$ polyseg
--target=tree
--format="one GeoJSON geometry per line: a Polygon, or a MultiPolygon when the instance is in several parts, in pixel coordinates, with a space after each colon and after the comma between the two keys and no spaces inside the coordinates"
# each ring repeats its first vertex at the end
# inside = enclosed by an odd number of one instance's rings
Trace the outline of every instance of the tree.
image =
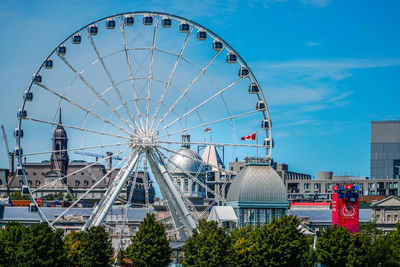
{"type": "Polygon", "coordinates": [[[218,226],[217,222],[213,221],[207,222],[204,220],[200,220],[199,225],[195,228],[191,237],[185,243],[183,250],[185,258],[183,262],[184,266],[233,266],[233,250],[230,236],[225,232],[225,228],[218,226]]]}
{"type": "Polygon", "coordinates": [[[386,235],[383,231],[376,228],[376,224],[372,222],[360,225],[360,229],[359,232],[361,236],[362,241],[362,245],[365,247],[366,251],[364,266],[368,267],[379,266],[390,266],[389,262],[390,258],[386,256],[390,248],[390,235],[386,235]]]}
{"type": "Polygon", "coordinates": [[[362,237],[362,234],[358,233],[354,233],[352,234],[351,235],[351,240],[350,245],[348,249],[349,254],[348,255],[347,264],[346,266],[354,267],[363,266],[368,266],[368,248],[369,244],[365,243],[365,242],[362,237]]]}
{"type": "Polygon", "coordinates": [[[246,267],[252,265],[252,257],[254,253],[255,249],[256,228],[250,225],[239,229],[236,228],[231,234],[234,254],[234,261],[236,266],[241,266],[246,267]]]}
{"type": "Polygon", "coordinates": [[[108,234],[102,226],[99,226],[90,228],[87,232],[76,232],[69,235],[65,238],[65,244],[66,256],[69,265],[74,266],[82,266],[86,267],[97,266],[109,266],[111,262],[113,251],[110,238],[108,234]]]}
{"type": "Polygon", "coordinates": [[[21,242],[17,253],[17,257],[19,262],[18,266],[65,266],[66,264],[64,255],[65,255],[64,249],[63,234],[62,230],[53,231],[47,223],[32,224],[27,230],[26,234],[21,242]]]}
{"type": "Polygon", "coordinates": [[[255,243],[254,252],[250,259],[252,266],[306,266],[310,264],[310,255],[311,245],[308,238],[299,230],[299,220],[294,216],[284,216],[279,219],[273,218],[273,220],[268,224],[256,229],[255,236],[255,243]]]}
{"type": "Polygon", "coordinates": [[[170,242],[167,238],[165,228],[163,224],[156,222],[154,214],[147,214],[146,218],[140,223],[138,232],[136,234],[132,239],[132,244],[128,247],[126,251],[126,255],[132,262],[134,266],[167,266],[171,261],[170,257],[172,252],[172,250],[169,244],[170,242]]]}
{"type": "Polygon", "coordinates": [[[351,238],[350,234],[346,228],[341,227],[334,225],[335,226],[324,228],[318,236],[316,246],[316,255],[318,259],[321,263],[326,264],[328,267],[333,266],[344,266],[347,264],[349,255],[349,249],[351,242],[351,238]]]}
{"type": "Polygon", "coordinates": [[[17,255],[20,245],[21,241],[26,238],[26,231],[27,231],[26,227],[19,223],[15,222],[8,222],[5,227],[0,229],[0,238],[1,248],[0,246],[1,251],[0,264],[2,266],[15,266],[18,261],[17,255]]]}
{"type": "Polygon", "coordinates": [[[395,231],[392,232],[389,237],[389,243],[390,241],[389,248],[389,253],[388,257],[390,257],[389,262],[390,266],[400,266],[400,223],[397,223],[395,231]]]}

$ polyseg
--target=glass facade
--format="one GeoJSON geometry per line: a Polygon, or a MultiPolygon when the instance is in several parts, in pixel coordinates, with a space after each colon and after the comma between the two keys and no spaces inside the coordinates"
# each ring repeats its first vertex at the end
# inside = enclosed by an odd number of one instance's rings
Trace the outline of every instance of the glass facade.
{"type": "Polygon", "coordinates": [[[239,228],[251,225],[259,227],[269,223],[272,219],[273,217],[278,218],[282,217],[282,216],[287,214],[287,209],[283,208],[235,208],[234,210],[238,216],[239,228]]]}

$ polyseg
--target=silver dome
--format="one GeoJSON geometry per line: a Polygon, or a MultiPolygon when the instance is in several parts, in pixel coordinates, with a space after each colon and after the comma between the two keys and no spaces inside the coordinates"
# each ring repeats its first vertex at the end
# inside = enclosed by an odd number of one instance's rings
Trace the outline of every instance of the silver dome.
{"type": "Polygon", "coordinates": [[[244,167],[238,174],[233,181],[229,189],[226,202],[239,201],[281,203],[287,203],[287,196],[285,186],[281,178],[275,170],[269,166],[249,165],[244,167]]]}
{"type": "Polygon", "coordinates": [[[200,171],[200,173],[205,173],[206,169],[202,159],[199,154],[192,150],[186,147],[183,147],[176,152],[180,154],[175,154],[169,159],[175,164],[169,163],[171,162],[168,163],[167,168],[170,173],[182,173],[184,172],[180,169],[181,168],[187,171],[191,173],[196,173],[200,171]],[[178,168],[175,165],[179,166],[180,168],[178,168]]]}

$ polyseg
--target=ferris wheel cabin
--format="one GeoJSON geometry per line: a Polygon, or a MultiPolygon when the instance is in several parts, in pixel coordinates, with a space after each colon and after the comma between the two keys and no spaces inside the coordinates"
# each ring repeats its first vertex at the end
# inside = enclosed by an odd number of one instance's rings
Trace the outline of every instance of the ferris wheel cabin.
{"type": "Polygon", "coordinates": [[[71,39],[72,44],[80,44],[81,42],[81,36],[78,32],[77,34],[74,34],[71,39]]]}
{"type": "Polygon", "coordinates": [[[232,63],[230,64],[235,63],[237,62],[237,57],[234,53],[230,52],[229,52],[226,59],[227,63],[232,63]]]}
{"type": "Polygon", "coordinates": [[[17,118],[21,119],[25,119],[27,117],[27,113],[26,110],[23,110],[19,109],[17,113],[17,118]]]}
{"type": "Polygon", "coordinates": [[[24,94],[24,98],[28,101],[32,101],[33,97],[33,93],[31,92],[27,92],[24,94]]]}
{"type": "Polygon", "coordinates": [[[261,124],[261,128],[265,130],[268,130],[270,127],[270,123],[268,119],[264,119],[261,124]]]}
{"type": "Polygon", "coordinates": [[[145,15],[143,18],[143,24],[147,26],[148,26],[152,25],[153,21],[153,17],[150,15],[145,15]]]}
{"type": "Polygon", "coordinates": [[[253,83],[249,85],[249,94],[257,94],[259,91],[259,89],[256,83],[253,83]]]}
{"type": "Polygon", "coordinates": [[[171,18],[166,17],[162,18],[161,22],[161,26],[164,28],[170,28],[172,24],[172,20],[170,19],[171,18]]]}
{"type": "Polygon", "coordinates": [[[106,21],[106,29],[114,29],[116,25],[116,23],[114,19],[112,18],[108,19],[106,21]]]}
{"type": "Polygon", "coordinates": [[[263,100],[259,100],[257,103],[256,108],[258,111],[264,111],[266,110],[266,106],[264,101],[263,100]]]}
{"type": "Polygon", "coordinates": [[[186,22],[182,22],[179,26],[179,31],[183,33],[185,33],[189,32],[190,28],[190,25],[186,22]]]}
{"type": "Polygon", "coordinates": [[[207,33],[203,30],[199,30],[197,33],[197,40],[202,41],[206,40],[207,36],[207,33]]]}
{"type": "Polygon", "coordinates": [[[47,58],[43,64],[43,68],[46,69],[52,69],[53,65],[53,63],[52,59],[49,58],[48,60],[47,58]]]}
{"type": "Polygon", "coordinates": [[[221,41],[216,40],[213,42],[212,49],[214,51],[220,51],[223,47],[223,45],[221,41]]]}
{"type": "Polygon", "coordinates": [[[23,129],[15,128],[14,133],[14,137],[20,137],[22,138],[24,134],[23,129]]]}
{"type": "Polygon", "coordinates": [[[37,74],[33,76],[33,82],[36,83],[41,83],[42,82],[42,78],[40,74],[37,74]]]}
{"type": "Polygon", "coordinates": [[[66,49],[65,45],[62,45],[58,47],[57,50],[58,55],[64,56],[66,53],[66,49]]]}
{"type": "Polygon", "coordinates": [[[89,35],[95,36],[95,34],[96,36],[98,32],[98,28],[97,25],[93,24],[94,25],[89,26],[88,31],[89,35]]]}
{"type": "Polygon", "coordinates": [[[134,23],[134,17],[130,15],[126,16],[125,16],[123,20],[125,26],[132,26],[134,23]]]}
{"type": "Polygon", "coordinates": [[[243,67],[241,68],[240,68],[239,72],[239,76],[240,78],[244,78],[248,76],[249,74],[249,70],[247,68],[243,67]]]}

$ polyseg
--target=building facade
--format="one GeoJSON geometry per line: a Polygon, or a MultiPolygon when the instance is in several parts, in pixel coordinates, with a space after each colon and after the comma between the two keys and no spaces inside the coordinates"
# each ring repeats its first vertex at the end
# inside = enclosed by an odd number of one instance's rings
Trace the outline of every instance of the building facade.
{"type": "Polygon", "coordinates": [[[400,179],[400,120],[395,121],[371,121],[371,144],[370,167],[370,175],[372,179],[400,179]]]}

